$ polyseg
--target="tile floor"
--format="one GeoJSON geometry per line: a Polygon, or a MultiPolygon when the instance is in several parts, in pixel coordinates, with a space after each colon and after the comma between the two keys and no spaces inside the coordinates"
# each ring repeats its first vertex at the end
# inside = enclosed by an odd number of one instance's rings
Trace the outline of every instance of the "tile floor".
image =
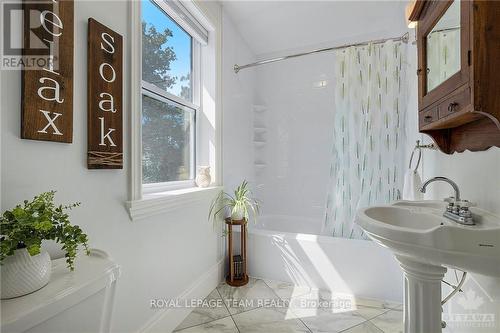
{"type": "Polygon", "coordinates": [[[279,333],[292,332],[327,333],[403,333],[403,316],[401,304],[367,299],[358,299],[348,295],[332,294],[322,290],[314,290],[304,287],[298,287],[288,283],[251,278],[246,286],[235,288],[224,283],[218,286],[206,299],[203,306],[196,309],[176,328],[175,332],[186,333],[279,333]]]}

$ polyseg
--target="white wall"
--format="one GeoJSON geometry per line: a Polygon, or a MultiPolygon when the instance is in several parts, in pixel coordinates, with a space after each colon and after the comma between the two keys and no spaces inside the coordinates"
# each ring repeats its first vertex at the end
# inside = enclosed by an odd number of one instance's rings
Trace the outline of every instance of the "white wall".
{"type": "Polygon", "coordinates": [[[223,178],[226,191],[232,192],[236,186],[246,179],[254,185],[252,130],[251,126],[253,105],[255,101],[255,73],[247,70],[236,75],[233,69],[234,64],[241,64],[256,61],[254,56],[224,10],[223,11],[222,23],[223,29],[223,53],[222,57],[223,103],[223,178]]]}
{"type": "MultiPolygon", "coordinates": [[[[479,207],[500,215],[500,148],[492,148],[483,152],[473,152],[467,151],[460,154],[446,155],[439,152],[428,152],[425,157],[424,161],[423,170],[424,178],[429,178],[435,176],[445,176],[455,181],[459,186],[462,198],[477,203],[479,207]]],[[[429,197],[438,198],[443,198],[449,196],[453,193],[445,184],[429,185],[429,187],[435,187],[433,192],[429,193],[429,197]]]]}
{"type": "MultiPolygon", "coordinates": [[[[89,236],[90,246],[108,251],[122,269],[122,275],[118,283],[112,328],[114,332],[136,332],[158,313],[149,307],[151,298],[174,298],[180,295],[194,282],[218,262],[220,255],[220,238],[207,221],[209,202],[201,202],[185,209],[131,223],[124,203],[129,199],[130,151],[130,138],[128,134],[130,109],[129,79],[130,55],[129,4],[124,1],[95,2],[75,1],[74,100],[74,144],[65,144],[24,140],[20,140],[21,88],[21,77],[18,71],[3,71],[1,79],[1,208],[7,209],[44,191],[57,190],[57,201],[62,203],[80,201],[83,205],[71,213],[72,222],[79,225],[89,236]],[[86,169],[87,133],[86,113],[87,61],[87,20],[91,16],[124,36],[124,147],[125,165],[123,170],[90,170],[86,169]]],[[[214,18],[219,20],[218,4],[209,3],[214,18]]]]}

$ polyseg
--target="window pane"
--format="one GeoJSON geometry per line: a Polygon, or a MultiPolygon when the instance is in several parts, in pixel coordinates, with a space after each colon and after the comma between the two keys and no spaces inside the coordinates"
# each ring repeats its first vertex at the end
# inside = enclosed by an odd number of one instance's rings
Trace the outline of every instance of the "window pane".
{"type": "Polygon", "coordinates": [[[151,1],[142,1],[142,76],[143,80],[155,85],[163,90],[192,102],[192,37],[186,32],[160,8],[151,1]]]}
{"type": "Polygon", "coordinates": [[[187,111],[171,101],[165,102],[143,95],[142,100],[142,116],[143,182],[144,184],[186,180],[193,179],[194,173],[193,167],[194,145],[194,131],[195,127],[194,118],[194,111],[187,111]]]}

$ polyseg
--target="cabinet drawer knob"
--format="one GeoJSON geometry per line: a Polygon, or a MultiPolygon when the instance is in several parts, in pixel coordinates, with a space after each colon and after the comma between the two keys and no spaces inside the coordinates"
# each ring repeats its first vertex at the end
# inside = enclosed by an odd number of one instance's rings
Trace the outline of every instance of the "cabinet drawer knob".
{"type": "Polygon", "coordinates": [[[433,118],[432,116],[428,115],[427,114],[424,118],[424,121],[427,122],[431,122],[433,118]]]}
{"type": "Polygon", "coordinates": [[[450,112],[454,112],[456,108],[457,108],[459,104],[455,102],[453,102],[449,104],[448,107],[448,111],[450,112]]]}

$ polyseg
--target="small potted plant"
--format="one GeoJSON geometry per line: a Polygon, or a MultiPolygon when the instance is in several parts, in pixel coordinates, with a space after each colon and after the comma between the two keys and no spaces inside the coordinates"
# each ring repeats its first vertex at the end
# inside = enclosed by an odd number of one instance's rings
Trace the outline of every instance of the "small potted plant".
{"type": "Polygon", "coordinates": [[[55,206],[54,200],[55,191],[50,191],[38,195],[31,201],[25,200],[22,205],[17,205],[14,209],[5,211],[0,218],[0,247],[1,279],[1,298],[4,299],[17,297],[31,293],[43,287],[49,282],[51,271],[51,262],[49,254],[41,250],[42,240],[52,240],[62,244],[62,248],[65,252],[66,262],[69,269],[74,271],[74,262],[79,244],[84,247],[87,255],[89,254],[87,235],[76,225],[71,225],[67,211],[80,205],[80,203],[55,206]]]}
{"type": "Polygon", "coordinates": [[[221,191],[212,203],[209,214],[209,218],[215,222],[229,217],[236,222],[244,219],[248,221],[250,210],[256,219],[260,211],[258,201],[252,198],[252,192],[248,187],[248,183],[245,179],[234,191],[234,195],[221,191]]]}
{"type": "Polygon", "coordinates": [[[228,265],[226,281],[227,284],[234,287],[241,287],[248,283],[247,265],[246,236],[246,225],[250,217],[251,211],[256,221],[259,211],[259,203],[252,197],[252,193],[248,187],[248,183],[245,179],[236,189],[233,195],[221,191],[211,204],[209,215],[209,219],[213,220],[214,224],[221,220],[226,220],[226,228],[224,235],[228,237],[227,242],[227,247],[228,265]],[[240,253],[233,256],[233,234],[232,229],[234,225],[240,225],[241,238],[240,247],[240,253]]]}

